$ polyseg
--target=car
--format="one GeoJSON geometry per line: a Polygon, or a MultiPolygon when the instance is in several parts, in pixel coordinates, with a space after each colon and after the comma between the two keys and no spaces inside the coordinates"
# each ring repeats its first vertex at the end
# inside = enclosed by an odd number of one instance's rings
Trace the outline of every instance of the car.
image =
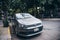
{"type": "Polygon", "coordinates": [[[15,34],[20,35],[18,36],[28,37],[36,35],[42,33],[43,25],[42,26],[42,21],[41,20],[36,18],[30,14],[28,13],[16,13],[14,17],[14,22],[13,20],[14,28],[13,26],[15,34]]]}

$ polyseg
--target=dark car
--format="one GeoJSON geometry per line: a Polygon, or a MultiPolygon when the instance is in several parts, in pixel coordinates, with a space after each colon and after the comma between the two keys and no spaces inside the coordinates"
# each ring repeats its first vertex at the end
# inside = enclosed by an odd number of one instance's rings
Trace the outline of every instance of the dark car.
{"type": "Polygon", "coordinates": [[[18,13],[16,14],[15,15],[15,21],[14,19],[13,23],[15,26],[14,25],[15,34],[17,34],[21,36],[25,36],[26,37],[27,36],[31,36],[36,35],[41,33],[43,28],[42,21],[41,20],[36,18],[28,13],[18,13]]]}

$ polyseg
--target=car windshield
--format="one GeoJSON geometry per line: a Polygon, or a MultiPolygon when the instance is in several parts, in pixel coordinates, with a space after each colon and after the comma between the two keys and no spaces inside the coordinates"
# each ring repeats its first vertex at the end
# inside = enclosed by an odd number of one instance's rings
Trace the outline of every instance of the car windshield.
{"type": "Polygon", "coordinates": [[[25,18],[21,15],[19,14],[18,14],[16,14],[16,18],[19,19],[25,18]]]}
{"type": "Polygon", "coordinates": [[[16,13],[16,18],[19,19],[31,18],[31,15],[29,14],[25,14],[23,13],[19,14],[21,13],[17,14],[16,13]]]}
{"type": "Polygon", "coordinates": [[[31,18],[31,15],[29,14],[23,14],[21,15],[25,18],[31,18]]]}

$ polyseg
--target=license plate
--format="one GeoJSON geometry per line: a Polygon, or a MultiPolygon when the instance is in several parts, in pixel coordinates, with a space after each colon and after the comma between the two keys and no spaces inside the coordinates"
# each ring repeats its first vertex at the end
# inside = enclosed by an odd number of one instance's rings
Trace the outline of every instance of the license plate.
{"type": "Polygon", "coordinates": [[[36,28],[35,27],[34,32],[39,30],[40,29],[36,28]]]}

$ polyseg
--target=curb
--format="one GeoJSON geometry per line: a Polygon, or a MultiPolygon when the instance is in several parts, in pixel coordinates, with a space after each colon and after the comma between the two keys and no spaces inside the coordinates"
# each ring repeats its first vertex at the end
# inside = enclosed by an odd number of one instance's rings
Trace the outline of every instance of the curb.
{"type": "Polygon", "coordinates": [[[44,20],[60,20],[60,18],[47,18],[45,19],[41,19],[44,20]]]}
{"type": "Polygon", "coordinates": [[[8,27],[8,36],[9,36],[8,40],[12,40],[11,39],[10,27],[8,27]]]}

